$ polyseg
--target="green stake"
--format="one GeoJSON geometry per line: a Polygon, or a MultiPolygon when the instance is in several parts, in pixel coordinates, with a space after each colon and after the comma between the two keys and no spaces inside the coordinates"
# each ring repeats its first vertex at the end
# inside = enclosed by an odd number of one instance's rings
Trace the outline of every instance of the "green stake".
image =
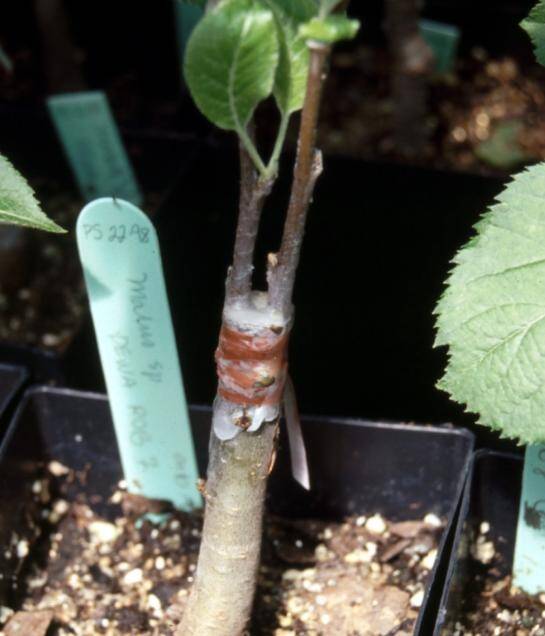
{"type": "Polygon", "coordinates": [[[545,591],[545,572],[542,567],[545,562],[545,445],[529,445],[526,450],[517,531],[513,569],[513,579],[515,586],[530,594],[537,594],[545,591]]]}
{"type": "Polygon", "coordinates": [[[422,19],[420,22],[420,29],[422,36],[434,53],[435,59],[435,73],[444,74],[453,70],[460,34],[459,29],[455,26],[434,21],[422,19]]]}
{"type": "Polygon", "coordinates": [[[48,107],[83,198],[88,201],[101,196],[114,196],[126,199],[137,205],[141,205],[142,197],[129,160],[121,140],[117,126],[113,117],[105,93],[98,91],[54,95],[48,99],[48,107]]]}

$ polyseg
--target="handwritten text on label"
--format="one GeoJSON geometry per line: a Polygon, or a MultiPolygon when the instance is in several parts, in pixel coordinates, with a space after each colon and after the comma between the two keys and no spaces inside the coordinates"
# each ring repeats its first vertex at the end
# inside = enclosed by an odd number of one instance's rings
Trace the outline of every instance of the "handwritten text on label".
{"type": "Polygon", "coordinates": [[[91,304],[91,308],[125,476],[130,490],[149,497],[173,501],[178,507],[188,509],[201,505],[202,500],[196,486],[198,474],[189,421],[164,283],[156,235],[153,226],[143,213],[129,203],[116,199],[98,199],[83,210],[78,221],[78,244],[91,304]]]}

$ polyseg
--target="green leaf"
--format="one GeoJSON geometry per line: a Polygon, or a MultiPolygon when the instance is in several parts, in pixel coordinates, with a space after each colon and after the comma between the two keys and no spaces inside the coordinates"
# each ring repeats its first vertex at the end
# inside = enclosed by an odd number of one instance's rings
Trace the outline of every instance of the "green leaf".
{"type": "Polygon", "coordinates": [[[355,37],[359,29],[359,21],[352,19],[340,14],[336,14],[321,18],[314,18],[300,27],[300,35],[307,40],[313,40],[329,44],[344,40],[349,40],[355,37]]]}
{"type": "Polygon", "coordinates": [[[534,45],[536,57],[539,63],[545,66],[545,0],[539,0],[538,2],[530,12],[527,18],[521,21],[520,25],[529,35],[534,45]]]}
{"type": "Polygon", "coordinates": [[[62,234],[65,230],[52,221],[43,213],[31,187],[23,177],[4,156],[0,155],[0,223],[8,223],[62,234]]]}
{"type": "Polygon", "coordinates": [[[194,100],[203,114],[220,128],[243,132],[258,103],[270,95],[273,88],[279,56],[279,46],[273,13],[256,0],[225,0],[204,17],[193,31],[188,44],[185,61],[185,77],[194,100]]]}
{"type": "Polygon", "coordinates": [[[469,410],[480,415],[479,422],[501,431],[504,437],[517,438],[526,443],[545,443],[545,163],[540,163],[518,174],[498,198],[498,202],[485,214],[476,226],[477,234],[455,257],[447,288],[436,309],[438,328],[436,346],[445,345],[449,346],[449,360],[445,374],[439,385],[457,401],[466,404],[469,410]]]}
{"type": "Polygon", "coordinates": [[[313,0],[260,0],[273,11],[279,36],[280,50],[279,62],[275,78],[274,95],[280,111],[286,114],[292,113],[302,108],[305,96],[309,64],[309,54],[306,40],[298,34],[300,25],[311,19],[316,13],[316,6],[313,0]]]}

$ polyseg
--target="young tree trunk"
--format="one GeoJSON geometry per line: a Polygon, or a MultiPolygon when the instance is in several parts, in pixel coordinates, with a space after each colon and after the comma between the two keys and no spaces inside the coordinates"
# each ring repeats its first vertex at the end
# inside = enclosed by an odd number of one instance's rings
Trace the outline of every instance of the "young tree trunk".
{"type": "Polygon", "coordinates": [[[417,156],[423,152],[428,136],[426,116],[428,111],[428,94],[427,85],[434,60],[433,53],[422,37],[419,30],[420,0],[386,0],[386,24],[393,67],[391,79],[391,91],[394,107],[394,138],[397,151],[406,156],[417,156]]]}
{"type": "Polygon", "coordinates": [[[272,185],[257,179],[244,152],[241,158],[241,201],[233,265],[229,273],[220,344],[216,356],[218,369],[219,389],[214,408],[207,483],[205,489],[206,510],[199,559],[194,583],[181,623],[176,632],[176,636],[240,636],[247,626],[255,592],[260,553],[263,512],[267,478],[274,463],[279,416],[287,370],[287,345],[292,316],[291,298],[306,216],[315,182],[321,170],[321,156],[315,150],[316,130],[321,94],[330,47],[317,45],[311,49],[311,62],[306,98],[302,114],[297,157],[290,201],[280,253],[270,257],[268,277],[270,294],[251,292],[251,275],[255,239],[263,202],[272,185]]]}
{"type": "Polygon", "coordinates": [[[240,434],[232,440],[221,442],[212,431],[210,446],[210,455],[205,496],[206,510],[198,567],[191,598],[185,612],[182,626],[177,633],[186,636],[235,636],[243,633],[251,610],[254,588],[259,564],[264,500],[268,474],[274,450],[277,424],[273,422],[264,424],[257,432],[240,434]]]}

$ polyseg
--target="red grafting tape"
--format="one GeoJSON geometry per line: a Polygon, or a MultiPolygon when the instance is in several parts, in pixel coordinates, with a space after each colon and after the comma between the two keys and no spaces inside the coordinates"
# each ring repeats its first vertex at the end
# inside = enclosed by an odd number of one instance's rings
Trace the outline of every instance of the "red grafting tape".
{"type": "Polygon", "coordinates": [[[259,406],[263,404],[278,404],[282,401],[287,372],[287,351],[289,334],[286,328],[280,333],[268,327],[257,329],[254,333],[242,332],[224,324],[220,332],[219,345],[216,351],[216,360],[219,385],[218,392],[224,399],[242,406],[259,406]]]}

